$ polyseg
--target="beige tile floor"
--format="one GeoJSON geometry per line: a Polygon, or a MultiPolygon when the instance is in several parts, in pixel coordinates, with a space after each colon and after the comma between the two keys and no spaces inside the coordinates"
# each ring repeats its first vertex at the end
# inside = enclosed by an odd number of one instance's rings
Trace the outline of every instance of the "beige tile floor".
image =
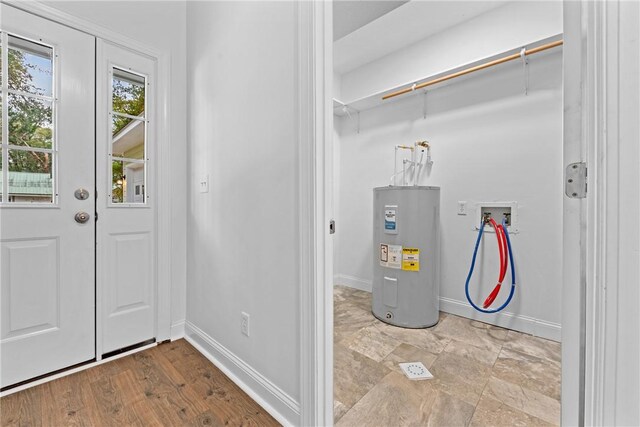
{"type": "Polygon", "coordinates": [[[371,293],[336,285],[334,293],[334,411],[337,426],[519,426],[560,425],[560,344],[554,342],[441,312],[439,324],[430,329],[404,329],[391,326],[377,320],[371,313],[371,293]],[[431,380],[411,381],[401,373],[397,363],[421,361],[435,377],[431,380]]]}

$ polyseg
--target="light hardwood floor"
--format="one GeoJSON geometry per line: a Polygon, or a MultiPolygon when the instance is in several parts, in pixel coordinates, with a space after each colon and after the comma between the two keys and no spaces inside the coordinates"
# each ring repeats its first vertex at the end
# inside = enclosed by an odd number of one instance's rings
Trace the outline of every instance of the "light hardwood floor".
{"type": "Polygon", "coordinates": [[[274,419],[210,362],[182,338],[174,342],[162,345],[4,397],[0,400],[1,426],[123,426],[275,426],[279,425],[274,419]]]}
{"type": "Polygon", "coordinates": [[[334,412],[337,426],[512,426],[531,426],[558,425],[560,420],[560,344],[528,335],[455,316],[441,313],[439,325],[428,329],[408,329],[393,327],[377,320],[371,313],[371,293],[336,285],[334,294],[334,412]],[[435,377],[431,380],[415,381],[407,379],[398,367],[398,363],[421,361],[435,377]]]}

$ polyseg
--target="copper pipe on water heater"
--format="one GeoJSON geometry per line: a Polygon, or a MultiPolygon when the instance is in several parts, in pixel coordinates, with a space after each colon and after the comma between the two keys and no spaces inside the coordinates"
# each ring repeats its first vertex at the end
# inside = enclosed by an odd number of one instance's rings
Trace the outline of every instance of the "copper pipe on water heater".
{"type": "MultiPolygon", "coordinates": [[[[381,98],[385,100],[436,84],[445,81],[481,70],[510,61],[518,59],[522,57],[521,53],[514,53],[514,54],[472,67],[450,74],[425,82],[419,84],[415,84],[410,87],[387,94],[381,98]]],[[[533,48],[524,51],[523,55],[527,56],[533,54],[559,46],[563,45],[563,40],[557,40],[559,41],[552,42],[533,48]]]]}

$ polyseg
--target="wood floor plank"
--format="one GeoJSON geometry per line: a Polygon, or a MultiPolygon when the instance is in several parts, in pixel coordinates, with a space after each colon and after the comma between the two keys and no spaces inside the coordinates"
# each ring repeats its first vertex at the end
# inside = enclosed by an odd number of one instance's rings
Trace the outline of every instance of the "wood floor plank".
{"type": "Polygon", "coordinates": [[[130,406],[146,398],[144,390],[140,383],[137,381],[135,376],[131,370],[129,369],[112,376],[115,387],[121,396],[122,403],[126,406],[130,406]]]}
{"type": "Polygon", "coordinates": [[[176,386],[176,391],[180,397],[187,405],[180,410],[185,415],[186,419],[191,419],[196,415],[200,413],[205,412],[209,409],[204,397],[197,394],[193,388],[186,381],[182,373],[177,370],[175,366],[166,359],[162,353],[157,355],[156,359],[163,372],[176,386]]]}
{"type": "Polygon", "coordinates": [[[43,425],[86,426],[88,425],[86,421],[87,416],[84,402],[82,396],[78,389],[76,379],[71,376],[61,378],[57,381],[52,381],[44,384],[40,387],[41,392],[43,425]]]}
{"type": "Polygon", "coordinates": [[[83,424],[91,426],[98,426],[109,425],[110,421],[102,411],[98,400],[93,393],[92,387],[90,382],[83,382],[78,385],[77,391],[81,394],[84,405],[82,413],[87,418],[83,418],[83,424]]]}
{"type": "Polygon", "coordinates": [[[193,425],[198,425],[209,422],[213,425],[251,425],[255,424],[262,425],[279,425],[274,419],[252,401],[246,394],[207,359],[199,353],[190,353],[189,348],[193,348],[185,342],[178,341],[173,349],[169,349],[163,355],[171,358],[176,370],[183,374],[186,382],[200,396],[206,401],[211,410],[207,413],[192,420],[193,425]],[[234,410],[234,407],[247,408],[257,407],[257,411],[246,410],[240,411],[234,410]],[[172,354],[188,354],[190,357],[172,357],[172,354]],[[178,348],[186,344],[187,348],[178,348]]]}
{"type": "Polygon", "coordinates": [[[1,426],[42,426],[42,420],[41,395],[39,389],[33,388],[22,391],[20,396],[10,395],[0,400],[1,426]]]}
{"type": "Polygon", "coordinates": [[[139,364],[133,369],[139,383],[143,385],[146,398],[155,412],[157,416],[176,425],[180,425],[186,422],[197,413],[199,413],[207,409],[206,405],[198,406],[193,397],[185,396],[184,391],[184,381],[181,377],[174,374],[177,382],[174,382],[169,378],[159,362],[160,354],[153,354],[153,364],[146,363],[147,359],[142,357],[138,359],[139,364]]]}
{"type": "Polygon", "coordinates": [[[128,407],[123,404],[121,391],[115,386],[112,378],[106,377],[90,383],[91,392],[94,397],[101,416],[103,425],[141,425],[128,407]]]}
{"type": "Polygon", "coordinates": [[[145,400],[134,403],[131,408],[134,414],[140,422],[144,425],[148,427],[153,427],[166,426],[156,414],[151,407],[145,400]]]}
{"type": "Polygon", "coordinates": [[[193,347],[183,339],[174,342],[157,346],[116,360],[9,395],[0,399],[0,422],[2,426],[98,426],[102,427],[119,426],[166,426],[202,425],[211,426],[275,426],[279,425],[271,416],[193,347]]]}

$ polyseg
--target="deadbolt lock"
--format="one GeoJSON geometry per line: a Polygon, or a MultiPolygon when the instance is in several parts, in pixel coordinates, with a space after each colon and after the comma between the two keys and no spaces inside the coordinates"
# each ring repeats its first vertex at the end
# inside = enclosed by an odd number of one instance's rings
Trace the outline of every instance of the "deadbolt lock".
{"type": "Polygon", "coordinates": [[[83,188],[78,188],[74,193],[75,198],[79,200],[85,200],[89,198],[89,191],[83,188]]]}

